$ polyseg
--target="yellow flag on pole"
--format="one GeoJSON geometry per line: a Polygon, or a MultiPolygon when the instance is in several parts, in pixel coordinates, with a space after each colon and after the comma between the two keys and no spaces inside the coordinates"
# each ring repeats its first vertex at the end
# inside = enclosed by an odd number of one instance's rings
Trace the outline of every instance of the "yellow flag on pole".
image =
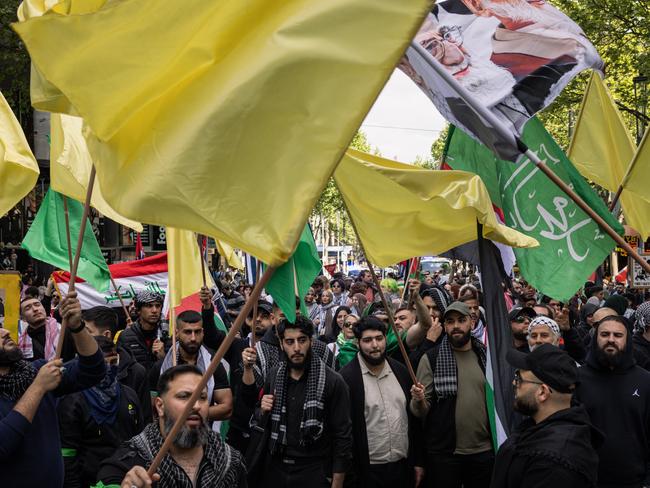
{"type": "MultiPolygon", "coordinates": [[[[86,193],[90,174],[93,162],[82,134],[82,128],[83,120],[78,117],[52,113],[50,119],[50,171],[51,187],[58,192],[81,202],[85,201],[86,193]]],[[[90,204],[105,216],[138,232],[142,232],[143,228],[141,224],[124,217],[111,208],[105,200],[101,189],[96,180],[90,204]]]]}
{"type": "Polygon", "coordinates": [[[184,301],[196,295],[203,285],[201,263],[205,266],[207,286],[211,287],[213,283],[211,276],[200,252],[196,234],[190,231],[167,227],[166,232],[168,267],[168,288],[170,295],[170,308],[180,307],[184,301]]]}
{"type": "MultiPolygon", "coordinates": [[[[68,15],[51,12],[13,25],[25,43],[38,72],[65,97],[87,125],[86,139],[106,201],[120,214],[137,221],[188,229],[229,243],[275,266],[290,258],[314,204],[363,119],[416,32],[431,3],[427,0],[307,0],[224,2],[197,0],[141,0],[110,3],[86,15],[68,15]]],[[[60,104],[41,99],[38,108],[56,111],[60,104]]]]}
{"type": "Polygon", "coordinates": [[[40,173],[38,165],[26,139],[23,130],[4,97],[0,92],[0,217],[5,214],[32,190],[40,173]]]}
{"type": "Polygon", "coordinates": [[[349,149],[334,173],[334,177],[370,260],[375,265],[388,266],[414,256],[438,254],[464,243],[477,240],[477,221],[484,225],[484,237],[515,247],[537,247],[538,241],[499,223],[496,219],[490,198],[486,188],[479,176],[463,171],[434,171],[392,161],[349,149]]]}
{"type": "Polygon", "coordinates": [[[645,222],[650,221],[650,188],[649,184],[650,180],[650,140],[649,136],[650,128],[647,128],[630,165],[631,167],[628,176],[623,184],[624,188],[634,193],[645,200],[646,204],[645,222]]]}
{"type": "MultiPolygon", "coordinates": [[[[611,192],[617,192],[624,179],[635,152],[636,146],[624,123],[620,113],[605,84],[597,73],[593,73],[587,87],[576,126],[567,154],[581,174],[611,192]]],[[[619,197],[627,223],[636,230],[646,239],[650,234],[650,203],[624,189],[619,197]]],[[[643,189],[643,194],[650,195],[647,183],[643,189]]],[[[650,174],[650,164],[639,165],[648,168],[650,174]]],[[[627,187],[631,184],[629,177],[627,187]]]]}
{"type": "Polygon", "coordinates": [[[223,241],[215,240],[218,252],[224,258],[228,265],[236,269],[244,270],[244,266],[239,257],[231,246],[223,241]]]}

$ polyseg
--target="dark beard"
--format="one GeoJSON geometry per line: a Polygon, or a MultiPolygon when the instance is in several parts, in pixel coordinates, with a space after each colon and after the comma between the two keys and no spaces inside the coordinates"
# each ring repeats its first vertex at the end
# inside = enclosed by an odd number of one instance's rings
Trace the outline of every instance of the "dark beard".
{"type": "Polygon", "coordinates": [[[531,416],[531,417],[537,413],[539,409],[535,403],[530,401],[524,397],[518,397],[520,398],[515,398],[514,403],[514,410],[520,413],[525,416],[531,416]]]}
{"type": "Polygon", "coordinates": [[[520,341],[527,341],[528,337],[528,336],[527,332],[514,332],[513,330],[512,334],[513,338],[520,341]]]}
{"type": "Polygon", "coordinates": [[[597,347],[595,352],[595,356],[598,363],[602,366],[606,368],[616,369],[618,367],[623,363],[624,356],[622,351],[617,351],[616,355],[609,355],[604,352],[604,350],[599,347],[597,347]]]}
{"type": "Polygon", "coordinates": [[[379,358],[375,358],[371,356],[367,355],[360,349],[359,348],[359,353],[362,357],[364,361],[368,364],[372,366],[378,366],[382,364],[385,360],[386,355],[385,350],[379,358]]]}
{"type": "Polygon", "coordinates": [[[193,346],[183,344],[182,342],[178,342],[180,346],[186,354],[193,356],[197,354],[200,348],[200,345],[191,345],[193,346]]]}
{"type": "Polygon", "coordinates": [[[470,341],[471,337],[471,330],[459,338],[455,338],[449,334],[448,339],[453,348],[460,348],[464,346],[470,341]]]}
{"type": "Polygon", "coordinates": [[[8,351],[4,350],[5,349],[0,350],[0,366],[4,367],[7,366],[11,366],[17,362],[23,359],[23,352],[17,347],[8,351]]]}
{"type": "Polygon", "coordinates": [[[310,349],[305,356],[304,362],[300,363],[295,363],[287,356],[286,355],[288,368],[290,369],[297,370],[304,370],[310,362],[311,358],[312,351],[310,349]]]}
{"type": "MultiPolygon", "coordinates": [[[[177,435],[173,444],[182,449],[189,449],[197,446],[198,445],[204,446],[207,442],[209,429],[208,428],[207,421],[204,420],[202,424],[195,428],[183,426],[177,435]]],[[[165,420],[165,431],[169,433],[174,424],[176,419],[168,417],[165,420]]]]}

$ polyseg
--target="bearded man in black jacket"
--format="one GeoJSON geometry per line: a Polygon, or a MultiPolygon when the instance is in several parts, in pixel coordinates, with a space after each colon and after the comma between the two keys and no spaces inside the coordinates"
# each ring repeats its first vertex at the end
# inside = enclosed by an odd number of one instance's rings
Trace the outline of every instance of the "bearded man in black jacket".
{"type": "Polygon", "coordinates": [[[515,410],[528,417],[499,449],[494,468],[491,488],[547,487],[552,488],[588,488],[595,485],[598,463],[596,448],[602,441],[602,434],[591,425],[588,415],[583,407],[571,407],[572,393],[578,380],[578,367],[566,352],[550,344],[542,344],[528,354],[513,350],[508,351],[507,361],[517,369],[513,383],[515,387],[515,410]]]}
{"type": "Polygon", "coordinates": [[[580,382],[576,392],[576,399],[583,403],[594,425],[605,433],[605,440],[598,452],[600,459],[598,474],[598,487],[603,488],[638,488],[643,486],[647,473],[647,465],[650,455],[650,373],[635,364],[633,353],[633,342],[628,322],[621,316],[611,315],[603,318],[594,325],[595,331],[585,367],[580,368],[580,382]]]}

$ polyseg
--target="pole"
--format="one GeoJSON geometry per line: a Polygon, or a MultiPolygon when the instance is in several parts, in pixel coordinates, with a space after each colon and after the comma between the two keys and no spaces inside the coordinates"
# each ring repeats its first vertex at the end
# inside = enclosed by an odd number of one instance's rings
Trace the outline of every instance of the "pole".
{"type": "MultiPolygon", "coordinates": [[[[76,249],[70,272],[69,293],[73,292],[75,287],[75,282],[85,231],[86,225],[88,218],[91,198],[93,190],[96,173],[95,167],[93,165],[90,173],[83,213],[81,221],[76,249]]],[[[59,359],[61,355],[65,333],[67,326],[67,320],[64,318],[62,322],[56,349],[55,359],[59,359]]]]}
{"type": "MultiPolygon", "coordinates": [[[[255,298],[253,305],[252,327],[250,343],[250,347],[255,348],[256,337],[255,336],[255,328],[257,317],[258,300],[255,298]]],[[[256,282],[260,280],[261,263],[257,258],[256,263],[256,274],[255,276],[256,282]]],[[[252,292],[250,298],[249,296],[249,300],[252,299],[252,292]]]]}
{"type": "Polygon", "coordinates": [[[63,200],[65,221],[66,233],[67,246],[68,252],[69,265],[69,269],[72,270],[73,259],[71,243],[70,227],[69,222],[69,213],[67,201],[67,197],[64,195],[62,195],[63,200]]]}
{"type": "Polygon", "coordinates": [[[119,301],[126,316],[126,321],[127,327],[132,325],[132,321],[128,312],[128,310],[119,291],[118,287],[114,279],[111,274],[110,279],[111,283],[114,289],[119,301]]]}
{"type": "Polygon", "coordinates": [[[410,376],[414,384],[418,384],[417,378],[412,366],[407,352],[400,335],[395,325],[393,313],[381,288],[379,280],[375,272],[372,264],[361,239],[355,223],[344,199],[343,201],[347,212],[360,247],[366,259],[366,261],[374,283],[379,293],[380,297],[388,318],[389,324],[397,340],[398,346],[403,357],[410,376]]]}
{"type": "Polygon", "coordinates": [[[411,47],[417,51],[423,59],[460,97],[478,116],[486,121],[500,137],[507,141],[511,141],[523,155],[527,156],[536,166],[543,173],[552,181],[590,217],[622,248],[647,272],[650,273],[650,266],[627,242],[620,236],[564,182],[544,164],[534,152],[527,147],[523,141],[507,129],[495,114],[479,104],[467,90],[453,78],[454,77],[416,41],[411,41],[411,47]]]}
{"type": "Polygon", "coordinates": [[[404,287],[402,292],[401,301],[403,302],[405,299],[408,287],[408,286],[410,275],[411,262],[413,258],[407,260],[407,262],[405,270],[405,274],[404,287]]]}
{"type": "Polygon", "coordinates": [[[251,294],[251,299],[246,302],[232,327],[216,352],[195,390],[187,401],[183,410],[176,420],[170,431],[165,435],[165,439],[159,451],[153,460],[147,472],[150,478],[156,472],[162,460],[167,453],[178,433],[181,429],[188,417],[193,407],[216,370],[226,352],[230,347],[241,327],[245,319],[252,308],[253,302],[256,302],[260,295],[262,290],[273,274],[276,268],[272,267],[268,267],[265,271],[263,276],[257,282],[251,294]]]}
{"type": "Polygon", "coordinates": [[[174,310],[174,306],[170,306],[170,317],[169,324],[171,329],[172,341],[172,367],[175,367],[177,364],[177,360],[176,327],[176,319],[174,310]]]}
{"type": "MultiPolygon", "coordinates": [[[[207,287],[206,282],[206,273],[205,269],[206,265],[206,258],[204,252],[204,245],[205,236],[198,234],[199,239],[198,242],[201,259],[201,265],[202,277],[203,287],[205,288],[207,287]]],[[[207,248],[207,242],[205,247],[207,248]]]]}

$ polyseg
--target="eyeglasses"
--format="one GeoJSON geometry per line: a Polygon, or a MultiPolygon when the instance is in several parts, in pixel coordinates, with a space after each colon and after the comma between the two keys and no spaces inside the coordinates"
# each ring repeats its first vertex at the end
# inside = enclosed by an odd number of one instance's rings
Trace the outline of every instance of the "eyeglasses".
{"type": "Polygon", "coordinates": [[[528,380],[522,378],[519,370],[516,370],[514,374],[514,383],[516,388],[520,387],[522,383],[529,383],[541,385],[543,385],[546,383],[528,380]]]}
{"type": "Polygon", "coordinates": [[[527,316],[516,316],[513,321],[518,323],[522,323],[526,321],[528,321],[531,319],[527,316]]]}
{"type": "Polygon", "coordinates": [[[346,323],[348,322],[344,323],[343,327],[346,328],[352,328],[354,325],[354,323],[346,323]]]}

